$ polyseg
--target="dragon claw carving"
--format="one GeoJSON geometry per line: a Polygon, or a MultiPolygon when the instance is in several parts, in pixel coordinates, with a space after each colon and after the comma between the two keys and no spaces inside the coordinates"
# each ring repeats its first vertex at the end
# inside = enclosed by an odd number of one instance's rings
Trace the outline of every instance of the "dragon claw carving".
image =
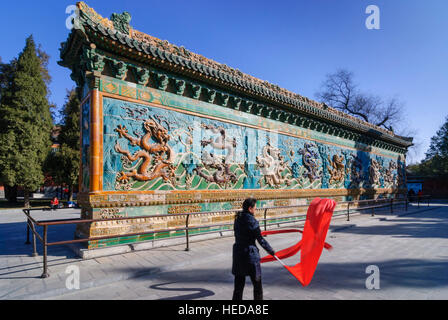
{"type": "Polygon", "coordinates": [[[120,138],[125,137],[127,135],[128,131],[125,126],[118,125],[118,127],[114,130],[119,133],[120,138]]]}
{"type": "Polygon", "coordinates": [[[130,178],[127,175],[124,171],[121,171],[118,176],[117,181],[125,183],[128,183],[130,178]]]}

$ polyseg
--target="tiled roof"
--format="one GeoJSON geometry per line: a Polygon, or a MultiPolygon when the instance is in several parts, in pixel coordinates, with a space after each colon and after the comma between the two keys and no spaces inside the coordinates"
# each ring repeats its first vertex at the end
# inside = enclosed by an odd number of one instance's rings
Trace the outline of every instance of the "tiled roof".
{"type": "MultiPolygon", "coordinates": [[[[386,136],[391,140],[400,145],[408,146],[412,145],[412,138],[402,137],[394,134],[393,132],[377,126],[313,100],[287,90],[263,80],[256,78],[224,64],[219,63],[188,50],[152,36],[136,30],[127,24],[125,28],[118,27],[116,22],[102,17],[83,2],[79,2],[77,6],[81,12],[81,22],[95,31],[136,51],[143,52],[156,58],[222,81],[249,91],[256,95],[289,105],[303,112],[344,124],[364,132],[375,130],[377,136],[386,136]]],[[[126,13],[126,18],[131,16],[126,13]]]]}

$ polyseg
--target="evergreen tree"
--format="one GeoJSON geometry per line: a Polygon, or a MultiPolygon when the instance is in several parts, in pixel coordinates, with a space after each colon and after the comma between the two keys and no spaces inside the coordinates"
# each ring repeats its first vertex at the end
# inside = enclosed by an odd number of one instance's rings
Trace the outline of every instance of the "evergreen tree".
{"type": "Polygon", "coordinates": [[[61,128],[61,132],[59,136],[60,150],[57,152],[50,155],[47,163],[48,173],[52,176],[54,181],[58,183],[66,183],[69,187],[69,200],[72,200],[74,186],[78,184],[80,160],[80,102],[75,90],[73,89],[67,93],[67,100],[61,112],[62,119],[61,128]]]}
{"type": "Polygon", "coordinates": [[[48,87],[51,82],[52,79],[50,74],[48,70],[48,68],[50,57],[42,48],[40,44],[36,50],[36,52],[41,62],[41,74],[44,81],[47,86],[47,93],[49,96],[50,92],[48,88],[48,87]]]}
{"type": "Polygon", "coordinates": [[[436,156],[438,156],[444,158],[448,158],[448,115],[445,120],[445,122],[441,127],[436,133],[436,135],[431,138],[431,143],[429,148],[426,154],[426,160],[428,160],[436,156]]]}
{"type": "MultiPolygon", "coordinates": [[[[4,118],[4,110],[2,102],[5,95],[10,89],[12,85],[12,81],[15,71],[17,63],[16,58],[9,63],[3,63],[0,57],[0,133],[4,127],[5,128],[6,124],[4,118]]],[[[5,195],[8,200],[12,201],[16,201],[17,188],[12,188],[9,186],[5,185],[5,195]]],[[[3,182],[0,179],[0,184],[3,182]]],[[[1,179],[1,171],[0,173],[0,177],[1,179]]]]}
{"type": "Polygon", "coordinates": [[[446,117],[445,122],[441,127],[431,139],[430,147],[426,153],[425,158],[419,165],[411,168],[413,172],[417,174],[433,176],[444,176],[448,175],[448,117],[446,117]]]}
{"type": "Polygon", "coordinates": [[[17,61],[18,60],[14,59],[9,63],[2,63],[1,58],[0,59],[0,103],[1,105],[2,98],[4,95],[4,93],[10,90],[12,83],[13,76],[17,65],[17,61]]]}
{"type": "Polygon", "coordinates": [[[42,76],[42,62],[38,55],[35,43],[31,35],[26,41],[26,46],[17,59],[15,70],[11,80],[10,88],[4,92],[1,100],[0,115],[1,122],[0,135],[0,180],[7,186],[18,186],[24,189],[25,206],[29,208],[29,193],[40,187],[44,181],[43,164],[51,146],[50,133],[52,122],[47,95],[47,86],[42,76]]]}

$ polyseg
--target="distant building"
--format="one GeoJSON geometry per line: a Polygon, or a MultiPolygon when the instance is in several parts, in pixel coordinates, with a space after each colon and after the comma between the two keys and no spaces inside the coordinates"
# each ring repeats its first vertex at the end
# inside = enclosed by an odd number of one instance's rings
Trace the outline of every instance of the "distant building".
{"type": "Polygon", "coordinates": [[[432,176],[423,176],[413,175],[412,173],[408,173],[407,179],[407,183],[408,191],[412,189],[416,194],[420,189],[426,195],[430,195],[436,198],[448,198],[448,180],[446,177],[432,176]]]}
{"type": "Polygon", "coordinates": [[[51,147],[51,152],[54,152],[52,153],[59,151],[60,147],[59,136],[61,132],[61,127],[59,126],[55,126],[52,128],[51,137],[52,144],[51,147]]]}

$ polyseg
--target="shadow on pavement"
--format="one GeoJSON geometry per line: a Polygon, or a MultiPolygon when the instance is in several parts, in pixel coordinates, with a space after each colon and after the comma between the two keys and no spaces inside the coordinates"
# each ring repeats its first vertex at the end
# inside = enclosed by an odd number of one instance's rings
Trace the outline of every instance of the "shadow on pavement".
{"type": "MultiPolygon", "coordinates": [[[[404,259],[364,262],[330,263],[319,263],[310,285],[304,288],[284,267],[268,264],[262,266],[263,282],[266,286],[277,286],[303,290],[366,290],[365,282],[368,276],[366,269],[368,265],[377,265],[380,271],[380,277],[381,289],[405,288],[410,289],[422,288],[431,289],[443,288],[448,286],[448,258],[439,260],[409,259],[404,259]]],[[[190,283],[195,285],[202,284],[222,284],[233,285],[233,278],[229,264],[229,268],[179,270],[163,272],[156,275],[157,280],[164,282],[150,287],[152,289],[175,291],[186,291],[195,290],[201,292],[191,295],[173,297],[172,299],[189,299],[207,296],[200,288],[182,288],[190,283]],[[167,284],[176,284],[180,287],[175,289],[161,288],[159,287],[167,284]]],[[[140,282],[155,278],[151,275],[139,277],[140,282]]]]}
{"type": "Polygon", "coordinates": [[[393,216],[380,218],[379,221],[387,221],[389,224],[382,226],[379,224],[368,226],[354,226],[350,228],[337,228],[331,231],[335,233],[368,234],[369,235],[388,235],[394,237],[427,238],[444,238],[448,239],[448,212],[431,209],[423,211],[400,215],[399,217],[393,216]],[[412,216],[412,218],[400,218],[400,217],[412,216]],[[391,224],[391,222],[397,222],[397,224],[391,224]]]}
{"type": "MultiPolygon", "coordinates": [[[[405,287],[409,289],[423,288],[432,289],[444,287],[448,287],[448,259],[440,260],[399,259],[397,260],[375,261],[367,263],[320,263],[317,268],[312,282],[307,288],[312,290],[325,288],[344,289],[354,289],[365,290],[365,282],[369,274],[365,272],[368,265],[374,265],[378,266],[380,273],[380,277],[381,289],[401,288],[405,287]]],[[[293,281],[283,283],[292,285],[293,281]]]]}
{"type": "MultiPolygon", "coordinates": [[[[0,257],[3,255],[31,255],[33,251],[32,238],[32,233],[30,230],[30,244],[26,244],[27,236],[27,222],[15,222],[13,223],[6,223],[0,224],[0,240],[2,244],[0,252],[0,257]]],[[[51,226],[48,230],[48,242],[74,239],[75,225],[61,225],[59,226],[51,226]]],[[[75,254],[68,248],[64,246],[55,246],[53,247],[49,247],[48,254],[57,256],[62,255],[67,256],[67,253],[71,258],[75,254]]],[[[41,255],[43,251],[41,242],[36,237],[36,245],[39,255],[41,255]]],[[[42,227],[37,227],[38,232],[42,237],[42,227]]]]}
{"type": "MultiPolygon", "coordinates": [[[[0,279],[14,279],[39,278],[42,268],[42,263],[43,245],[36,236],[36,246],[38,257],[32,258],[33,248],[33,239],[31,230],[29,236],[30,243],[26,245],[27,235],[27,228],[26,217],[22,212],[12,213],[11,212],[0,215],[0,259],[8,261],[0,265],[0,279]],[[24,276],[20,273],[37,270],[36,276],[24,276]]],[[[70,259],[78,259],[77,255],[72,250],[65,246],[50,246],[48,249],[48,260],[50,268],[57,265],[70,263],[70,259]]],[[[73,239],[76,225],[61,225],[48,227],[48,242],[73,239]]],[[[75,218],[79,217],[79,211],[52,211],[47,209],[35,212],[32,216],[38,221],[75,218]]],[[[43,227],[35,227],[42,237],[43,232],[43,227]]]]}
{"type": "Polygon", "coordinates": [[[167,285],[172,284],[176,284],[176,282],[165,282],[167,283],[163,283],[150,286],[150,289],[160,290],[167,291],[175,291],[179,292],[192,291],[196,293],[180,295],[166,298],[162,298],[158,300],[189,300],[203,298],[211,296],[215,295],[214,294],[214,292],[206,289],[200,288],[183,288],[185,287],[177,288],[163,288],[161,287],[167,285]]]}

